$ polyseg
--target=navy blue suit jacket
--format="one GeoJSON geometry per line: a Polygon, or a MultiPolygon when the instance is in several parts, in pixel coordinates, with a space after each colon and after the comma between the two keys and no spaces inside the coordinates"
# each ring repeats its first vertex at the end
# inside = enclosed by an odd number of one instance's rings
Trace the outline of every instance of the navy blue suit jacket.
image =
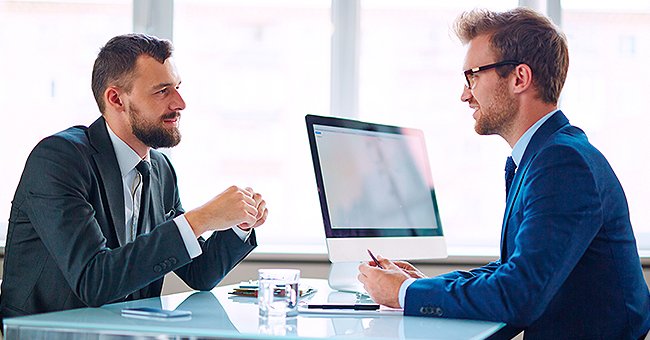
{"type": "Polygon", "coordinates": [[[622,187],[604,156],[589,143],[583,131],[571,125],[562,112],[557,112],[540,127],[533,136],[518,167],[507,201],[502,228],[501,255],[499,260],[469,272],[458,271],[431,278],[417,280],[407,288],[404,314],[476,319],[505,322],[511,326],[524,329],[526,338],[569,339],[638,339],[650,329],[650,294],[644,278],[630,221],[627,203],[622,187]]]}
{"type": "Polygon", "coordinates": [[[125,209],[122,179],[116,156],[103,118],[99,118],[90,127],[76,126],[42,140],[30,154],[12,204],[5,253],[0,310],[0,315],[6,317],[99,305],[138,298],[160,296],[164,275],[173,271],[193,289],[210,290],[257,245],[253,233],[245,243],[231,230],[216,232],[208,239],[198,238],[203,254],[193,259],[190,258],[173,218],[183,213],[173,168],[166,156],[154,150],[150,154],[152,167],[150,184],[151,196],[150,223],[152,231],[137,236],[135,241],[127,243],[125,236],[125,209]]]}

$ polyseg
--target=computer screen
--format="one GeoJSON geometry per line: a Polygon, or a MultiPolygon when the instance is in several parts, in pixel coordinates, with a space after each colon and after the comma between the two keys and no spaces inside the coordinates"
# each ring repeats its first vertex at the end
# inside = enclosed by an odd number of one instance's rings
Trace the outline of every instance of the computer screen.
{"type": "Polygon", "coordinates": [[[421,130],[364,122],[342,118],[307,115],[306,121],[330,260],[334,263],[339,262],[369,261],[368,248],[375,253],[389,259],[418,259],[446,257],[446,248],[423,134],[421,130]]]}

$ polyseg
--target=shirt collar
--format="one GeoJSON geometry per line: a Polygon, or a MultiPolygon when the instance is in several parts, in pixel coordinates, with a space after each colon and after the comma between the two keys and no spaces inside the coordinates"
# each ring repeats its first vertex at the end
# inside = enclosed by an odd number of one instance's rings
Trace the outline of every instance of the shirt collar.
{"type": "MultiPolygon", "coordinates": [[[[125,177],[129,172],[133,170],[138,163],[142,160],[138,154],[129,146],[114,133],[110,126],[106,123],[107,130],[115,151],[116,156],[122,177],[125,177]]],[[[148,150],[145,160],[150,161],[149,152],[148,150]]]]}
{"type": "Polygon", "coordinates": [[[555,113],[560,109],[555,109],[541,118],[534,124],[522,135],[513,148],[512,152],[512,156],[514,161],[517,166],[521,163],[524,153],[532,137],[542,124],[547,120],[555,113]]]}

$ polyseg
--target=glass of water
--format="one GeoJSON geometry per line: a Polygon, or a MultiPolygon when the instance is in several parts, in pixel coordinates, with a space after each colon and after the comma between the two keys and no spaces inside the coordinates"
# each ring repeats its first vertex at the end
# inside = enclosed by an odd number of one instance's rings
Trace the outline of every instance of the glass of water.
{"type": "Polygon", "coordinates": [[[258,297],[259,315],[262,317],[292,317],[297,316],[297,305],[299,297],[299,290],[298,286],[300,278],[300,270],[296,269],[258,269],[258,297]]]}

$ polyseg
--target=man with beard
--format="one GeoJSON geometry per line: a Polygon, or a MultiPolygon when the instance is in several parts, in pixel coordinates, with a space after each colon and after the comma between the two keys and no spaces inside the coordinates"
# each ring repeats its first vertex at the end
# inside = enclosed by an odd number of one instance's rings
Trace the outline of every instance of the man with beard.
{"type": "Polygon", "coordinates": [[[210,290],[257,245],[253,229],[265,223],[268,211],[261,195],[248,188],[231,187],[198,208],[185,212],[180,202],[176,175],[168,157],[153,149],[178,145],[181,138],[178,126],[185,103],[179,92],[181,80],[173,63],[171,42],[142,34],[130,34],[112,38],[99,52],[92,72],[92,89],[102,116],[89,126],[75,126],[44,139],[34,148],[27,161],[11,207],[5,255],[0,310],[3,317],[9,317],[105,304],[160,295],[164,276],[173,271],[193,289],[210,290]],[[209,238],[200,237],[206,232],[213,232],[209,238]]]}
{"type": "Polygon", "coordinates": [[[359,279],[374,300],[385,305],[404,308],[405,315],[476,319],[504,322],[515,328],[525,330],[525,338],[562,339],[638,339],[644,337],[650,327],[650,296],[643,276],[624,192],[613,171],[603,155],[589,143],[583,131],[572,125],[556,105],[568,71],[568,50],[565,37],[548,19],[528,9],[519,8],[502,13],[477,10],[462,14],[456,22],[456,34],[468,47],[464,64],[466,84],[460,99],[472,108],[476,132],[482,135],[499,134],[513,149],[506,166],[506,209],[502,228],[501,259],[468,272],[458,271],[430,278],[408,263],[380,258],[382,269],[371,263],[360,265],[359,279]]]}

